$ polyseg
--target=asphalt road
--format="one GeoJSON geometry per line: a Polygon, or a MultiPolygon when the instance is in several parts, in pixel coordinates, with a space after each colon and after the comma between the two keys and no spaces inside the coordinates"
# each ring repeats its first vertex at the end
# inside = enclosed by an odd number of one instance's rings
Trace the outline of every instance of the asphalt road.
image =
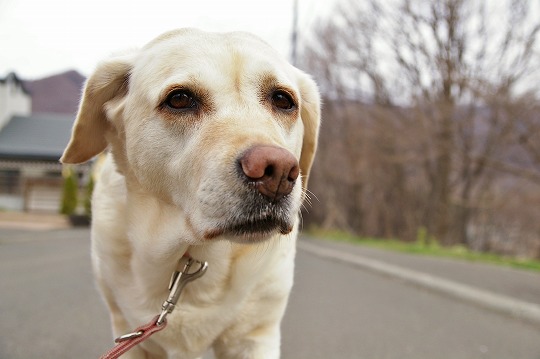
{"type": "MultiPolygon", "coordinates": [[[[392,277],[375,273],[343,262],[321,257],[300,248],[297,260],[296,281],[283,326],[283,359],[347,359],[351,358],[382,359],[388,358],[405,359],[464,358],[540,359],[540,326],[536,325],[443,295],[392,277]]],[[[31,231],[0,230],[0,359],[65,358],[97,358],[111,346],[111,337],[107,314],[93,285],[88,254],[89,243],[87,230],[31,231]]],[[[475,265],[476,270],[464,279],[465,284],[483,286],[485,290],[502,291],[533,303],[537,300],[536,291],[540,286],[540,275],[479,265],[475,265]]],[[[448,260],[428,262],[424,259],[396,254],[387,255],[376,252],[340,245],[309,242],[322,248],[329,246],[344,253],[364,255],[420,270],[428,270],[460,281],[464,268],[462,263],[448,260]]]]}

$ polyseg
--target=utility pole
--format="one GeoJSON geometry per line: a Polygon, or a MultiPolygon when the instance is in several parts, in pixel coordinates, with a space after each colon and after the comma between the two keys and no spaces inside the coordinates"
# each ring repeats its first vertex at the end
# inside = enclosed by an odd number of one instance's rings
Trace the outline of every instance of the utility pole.
{"type": "Polygon", "coordinates": [[[298,0],[293,0],[293,22],[292,26],[291,43],[291,61],[294,66],[297,66],[297,60],[298,26],[298,0]]]}

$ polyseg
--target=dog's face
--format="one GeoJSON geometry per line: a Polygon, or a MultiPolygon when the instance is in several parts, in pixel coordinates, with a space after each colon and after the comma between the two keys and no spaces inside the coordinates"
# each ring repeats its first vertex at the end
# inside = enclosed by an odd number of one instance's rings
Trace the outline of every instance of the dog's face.
{"type": "Polygon", "coordinates": [[[115,57],[101,64],[88,80],[71,140],[62,158],[65,163],[82,163],[102,151],[109,145],[118,168],[126,177],[128,186],[143,188],[158,198],[183,210],[196,241],[208,240],[223,236],[232,240],[247,241],[260,240],[275,232],[289,233],[295,224],[316,146],[319,123],[319,96],[315,85],[309,77],[287,63],[266,44],[257,38],[243,33],[216,34],[190,30],[179,30],[161,36],[140,50],[115,57]]]}

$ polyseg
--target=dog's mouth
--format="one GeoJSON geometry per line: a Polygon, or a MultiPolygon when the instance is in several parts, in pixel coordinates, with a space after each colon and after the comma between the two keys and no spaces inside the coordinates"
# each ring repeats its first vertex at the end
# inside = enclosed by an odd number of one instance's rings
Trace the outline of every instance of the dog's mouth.
{"type": "Polygon", "coordinates": [[[258,210],[258,214],[254,215],[254,211],[248,210],[241,214],[231,215],[228,221],[211,230],[204,232],[204,239],[213,239],[220,236],[224,236],[239,241],[245,241],[254,242],[264,240],[270,236],[279,233],[284,235],[290,233],[293,229],[293,222],[290,218],[290,214],[279,206],[275,207],[273,206],[262,211],[258,210]]]}

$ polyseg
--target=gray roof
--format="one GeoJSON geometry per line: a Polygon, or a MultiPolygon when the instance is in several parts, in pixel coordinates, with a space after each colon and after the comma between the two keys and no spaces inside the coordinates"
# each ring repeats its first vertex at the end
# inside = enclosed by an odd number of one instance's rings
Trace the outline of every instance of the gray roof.
{"type": "Polygon", "coordinates": [[[62,154],[65,147],[69,140],[73,123],[75,118],[71,115],[55,114],[33,114],[30,116],[13,116],[11,120],[0,130],[0,158],[4,159],[58,161],[62,154]]]}

